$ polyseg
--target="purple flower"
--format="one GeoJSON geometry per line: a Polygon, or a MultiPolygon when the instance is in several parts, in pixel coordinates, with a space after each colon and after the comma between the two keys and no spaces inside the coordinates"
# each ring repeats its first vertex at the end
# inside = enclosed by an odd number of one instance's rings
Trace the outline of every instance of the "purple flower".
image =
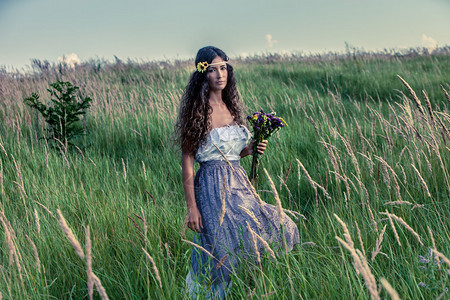
{"type": "Polygon", "coordinates": [[[431,261],[423,256],[419,255],[419,263],[428,263],[431,261]]]}
{"type": "Polygon", "coordinates": [[[275,132],[281,128],[285,126],[284,122],[279,118],[275,116],[275,113],[271,113],[267,114],[262,109],[258,112],[254,112],[251,116],[247,116],[248,121],[252,126],[254,139],[257,136],[263,139],[267,139],[269,137],[275,132]]]}
{"type": "Polygon", "coordinates": [[[427,286],[425,283],[421,282],[420,283],[419,281],[418,286],[424,287],[428,287],[427,286]]]}

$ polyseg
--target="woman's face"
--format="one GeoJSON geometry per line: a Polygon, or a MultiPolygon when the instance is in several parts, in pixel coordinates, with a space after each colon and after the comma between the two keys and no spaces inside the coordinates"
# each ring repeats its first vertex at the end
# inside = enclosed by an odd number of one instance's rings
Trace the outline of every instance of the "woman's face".
{"type": "Polygon", "coordinates": [[[223,90],[226,86],[227,82],[227,77],[228,75],[226,62],[219,56],[218,56],[212,60],[211,64],[209,64],[207,71],[207,78],[210,89],[211,90],[215,91],[219,90],[223,90]]]}

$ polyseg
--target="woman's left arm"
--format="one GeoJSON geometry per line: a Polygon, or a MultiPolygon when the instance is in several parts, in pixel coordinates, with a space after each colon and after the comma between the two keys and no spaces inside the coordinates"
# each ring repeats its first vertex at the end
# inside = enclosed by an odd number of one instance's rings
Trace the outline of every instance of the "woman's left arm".
{"type": "MultiPolygon", "coordinates": [[[[256,141],[257,140],[252,140],[241,152],[240,154],[241,158],[242,158],[249,155],[253,155],[253,148],[256,141]]],[[[258,144],[257,149],[258,154],[263,154],[266,149],[268,141],[267,140],[263,140],[258,144]]]]}

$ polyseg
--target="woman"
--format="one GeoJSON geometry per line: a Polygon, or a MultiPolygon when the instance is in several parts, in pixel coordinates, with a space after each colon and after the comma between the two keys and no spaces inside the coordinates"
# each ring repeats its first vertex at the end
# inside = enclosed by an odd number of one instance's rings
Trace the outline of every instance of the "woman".
{"type": "MultiPolygon", "coordinates": [[[[213,257],[196,247],[193,248],[191,269],[187,277],[187,291],[192,297],[223,298],[228,288],[230,277],[238,268],[240,260],[247,258],[255,253],[250,228],[269,242],[282,244],[280,221],[275,207],[261,201],[256,194],[239,162],[240,158],[253,154],[254,141],[247,144],[250,137],[249,131],[243,124],[242,111],[232,66],[228,63],[229,59],[223,51],[215,47],[210,46],[199,49],[195,62],[197,70],[193,72],[181,100],[180,110],[176,126],[176,130],[182,151],[182,178],[188,212],[187,224],[190,229],[199,233],[194,236],[194,242],[208,251],[213,257]],[[198,162],[201,166],[194,177],[194,162],[198,162]]],[[[285,214],[284,233],[287,248],[291,249],[299,240],[298,228],[285,214]]],[[[261,155],[266,149],[267,141],[263,140],[256,148],[261,155]]],[[[263,252],[263,246],[257,241],[257,246],[263,252]]]]}

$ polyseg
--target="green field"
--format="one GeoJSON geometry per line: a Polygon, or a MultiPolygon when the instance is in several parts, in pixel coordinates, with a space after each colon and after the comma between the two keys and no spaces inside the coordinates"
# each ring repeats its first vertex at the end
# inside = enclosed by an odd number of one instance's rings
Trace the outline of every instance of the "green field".
{"type": "MultiPolygon", "coordinates": [[[[275,112],[290,124],[272,137],[263,156],[256,189],[264,201],[275,204],[274,194],[264,173],[266,168],[278,191],[283,207],[304,215],[296,220],[302,242],[293,251],[274,260],[266,252],[260,266],[250,261],[243,261],[244,270],[234,275],[230,299],[353,299],[389,299],[393,294],[388,285],[403,299],[444,299],[450,296],[450,234],[449,129],[450,51],[448,47],[421,56],[414,50],[402,54],[364,53],[332,54],[306,57],[269,55],[232,61],[247,115],[261,109],[275,112]],[[401,76],[417,94],[415,98],[397,76],[401,76]]],[[[88,299],[88,282],[94,282],[94,298],[100,298],[99,291],[113,299],[183,299],[184,280],[190,266],[191,246],[183,241],[192,239],[192,232],[182,233],[186,209],[181,178],[181,153],[173,144],[173,128],[181,95],[194,66],[192,62],[90,62],[72,69],[35,62],[34,74],[0,73],[0,299],[88,299]],[[49,102],[48,85],[58,79],[71,82],[94,100],[85,120],[87,135],[74,141],[77,146],[59,150],[39,138],[45,134],[45,124],[36,112],[22,103],[34,91],[49,102]],[[62,215],[80,244],[71,243],[61,225],[62,215]],[[144,250],[154,259],[149,260],[144,250]]],[[[251,158],[243,158],[242,165],[249,173],[251,158]]]]}

